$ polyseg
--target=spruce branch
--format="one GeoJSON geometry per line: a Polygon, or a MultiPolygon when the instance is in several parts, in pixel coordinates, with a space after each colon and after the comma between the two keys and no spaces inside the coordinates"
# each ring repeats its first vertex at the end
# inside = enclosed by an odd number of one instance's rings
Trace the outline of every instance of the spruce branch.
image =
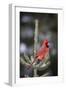
{"type": "Polygon", "coordinates": [[[31,64],[27,63],[21,56],[20,60],[20,63],[24,65],[29,66],[31,64]]]}
{"type": "Polygon", "coordinates": [[[29,55],[24,54],[25,59],[27,63],[31,64],[31,61],[29,57],[27,56],[29,55]]]}

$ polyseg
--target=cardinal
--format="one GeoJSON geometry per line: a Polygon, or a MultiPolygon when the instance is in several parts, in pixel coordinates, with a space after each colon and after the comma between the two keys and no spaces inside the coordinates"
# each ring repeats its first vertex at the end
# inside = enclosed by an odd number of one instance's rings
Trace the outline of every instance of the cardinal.
{"type": "Polygon", "coordinates": [[[49,43],[47,39],[45,40],[43,40],[43,41],[40,48],[37,52],[33,62],[31,63],[30,67],[31,67],[33,63],[37,60],[40,62],[40,61],[45,60],[49,52],[49,43]]]}

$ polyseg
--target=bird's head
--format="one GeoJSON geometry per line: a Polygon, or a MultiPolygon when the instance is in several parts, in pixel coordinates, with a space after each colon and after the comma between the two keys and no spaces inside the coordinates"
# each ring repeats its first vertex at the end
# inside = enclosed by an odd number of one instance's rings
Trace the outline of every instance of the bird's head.
{"type": "Polygon", "coordinates": [[[47,39],[43,41],[42,46],[50,47],[49,46],[49,41],[47,39]]]}

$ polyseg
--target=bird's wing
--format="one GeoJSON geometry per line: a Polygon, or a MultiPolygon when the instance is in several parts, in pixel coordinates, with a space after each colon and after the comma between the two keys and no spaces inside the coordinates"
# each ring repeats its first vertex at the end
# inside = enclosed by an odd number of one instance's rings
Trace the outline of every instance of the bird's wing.
{"type": "Polygon", "coordinates": [[[44,48],[40,48],[38,52],[37,50],[36,56],[38,56],[42,54],[43,54],[44,50],[44,48]]]}

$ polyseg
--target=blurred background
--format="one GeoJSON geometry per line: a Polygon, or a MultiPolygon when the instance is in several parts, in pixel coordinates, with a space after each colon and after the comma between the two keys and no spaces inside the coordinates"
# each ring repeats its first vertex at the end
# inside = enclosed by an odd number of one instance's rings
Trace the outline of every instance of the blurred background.
{"type": "MultiPolygon", "coordinates": [[[[39,49],[40,45],[42,40],[47,39],[48,39],[48,40],[50,43],[50,57],[51,65],[50,67],[52,72],[52,76],[57,76],[58,74],[58,15],[53,13],[36,13],[24,12],[20,12],[20,57],[24,57],[23,56],[25,52],[29,57],[32,55],[33,55],[34,41],[35,25],[35,21],[37,18],[38,22],[38,40],[37,49],[39,49]]],[[[24,65],[20,64],[20,77],[24,77],[24,76],[27,71],[26,72],[26,67],[24,65]]],[[[31,70],[29,74],[30,77],[34,76],[33,75],[33,70],[31,70]]],[[[45,73],[43,71],[41,72],[38,71],[39,76],[41,76],[42,73],[45,73]]]]}

